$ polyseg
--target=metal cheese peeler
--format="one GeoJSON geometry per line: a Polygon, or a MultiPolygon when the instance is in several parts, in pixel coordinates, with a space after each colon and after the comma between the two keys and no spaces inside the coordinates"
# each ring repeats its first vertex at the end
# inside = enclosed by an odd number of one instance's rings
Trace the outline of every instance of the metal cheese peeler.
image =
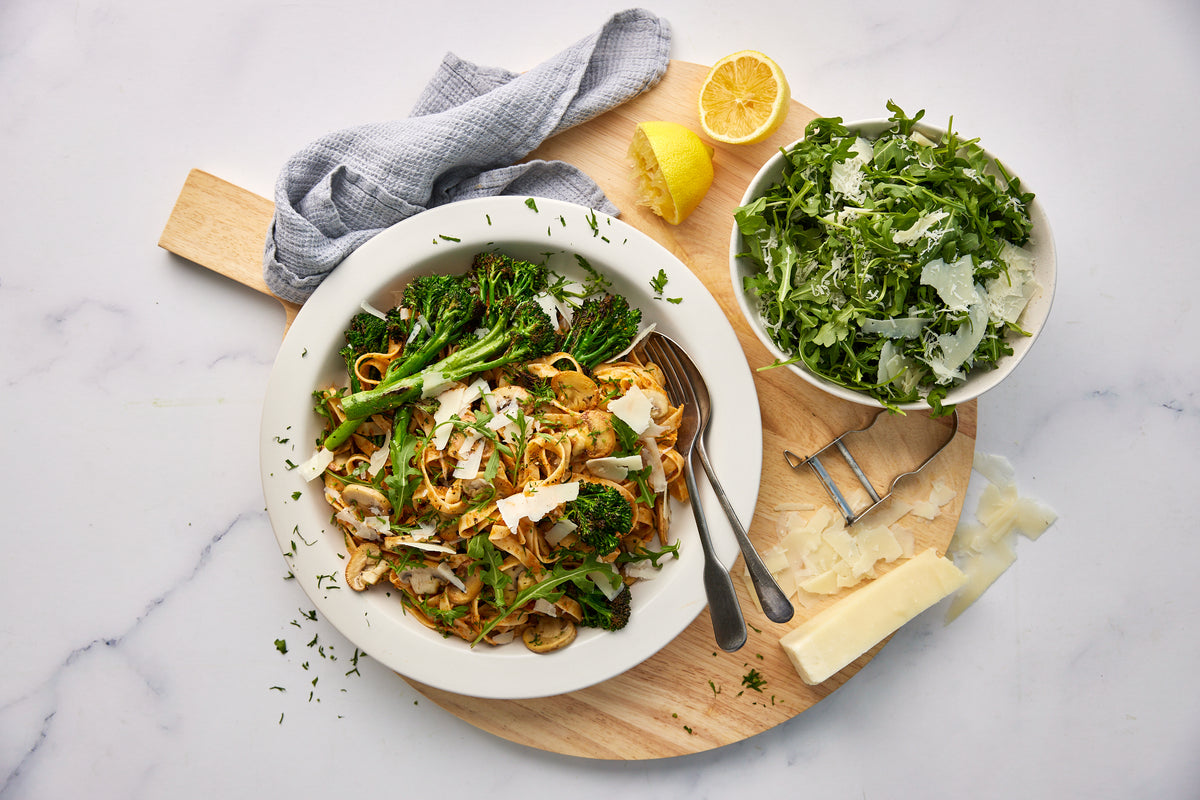
{"type": "Polygon", "coordinates": [[[812,469],[842,513],[847,525],[851,525],[888,499],[894,491],[897,484],[906,477],[919,473],[941,453],[954,439],[958,431],[959,420],[957,409],[952,412],[953,423],[949,437],[927,458],[915,469],[897,475],[888,486],[886,494],[880,495],[848,448],[845,439],[849,436],[870,431],[888,412],[882,408],[865,427],[846,431],[810,456],[802,457],[789,450],[784,451],[785,459],[794,470],[806,465],[812,469]],[[858,510],[854,510],[820,459],[835,449],[842,457],[870,497],[871,504],[858,510]]]}

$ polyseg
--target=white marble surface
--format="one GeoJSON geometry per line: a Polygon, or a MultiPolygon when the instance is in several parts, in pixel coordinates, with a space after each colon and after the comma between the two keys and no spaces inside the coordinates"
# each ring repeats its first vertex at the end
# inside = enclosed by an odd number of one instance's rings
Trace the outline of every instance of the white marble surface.
{"type": "Polygon", "coordinates": [[[1188,798],[1200,796],[1199,551],[1195,507],[1200,369],[1191,321],[1200,287],[1193,244],[1199,211],[1200,8],[1188,0],[1111,3],[704,2],[664,0],[651,8],[674,23],[673,58],[706,63],[743,46],[770,52],[788,73],[796,98],[824,114],[876,117],[889,97],[983,138],[1039,193],[1055,227],[1061,280],[1050,324],[1026,364],[980,404],[979,449],[1011,458],[1023,491],[1049,501],[1062,517],[966,615],[949,627],[930,614],[904,629],[864,671],[827,701],[767,733],[701,756],[622,764],[548,755],[489,736],[447,714],[369,659],[348,677],[350,646],[322,622],[299,617],[310,605],[285,575],[263,508],[256,448],[260,401],[284,320],[277,304],[155,247],[187,169],[197,166],[267,195],[281,162],[304,142],[338,126],[403,115],[446,49],[484,63],[525,69],[594,29],[622,4],[541,2],[409,4],[364,0],[336,3],[230,0],[189,3],[8,0],[0,6],[0,235],[0,418],[3,424],[0,614],[0,799],[386,795],[526,794],[530,785],[566,798],[759,796],[1188,798]],[[312,635],[341,659],[317,658],[304,646],[312,635]],[[285,657],[271,643],[280,636],[292,643],[285,657]]]}

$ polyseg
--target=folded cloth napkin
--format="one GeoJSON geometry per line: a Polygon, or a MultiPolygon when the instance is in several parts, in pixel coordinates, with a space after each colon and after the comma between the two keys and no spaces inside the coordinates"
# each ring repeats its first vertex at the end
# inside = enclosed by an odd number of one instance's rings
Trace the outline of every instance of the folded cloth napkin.
{"type": "Polygon", "coordinates": [[[474,65],[448,54],[407,119],[364,125],[331,133],[294,154],[280,171],[275,190],[275,215],[265,244],[264,275],[268,288],[285,300],[302,303],[349,253],[389,226],[429,208],[462,199],[507,194],[563,199],[613,214],[618,211],[589,177],[567,163],[537,160],[516,164],[548,137],[586,121],[638,95],[661,80],[669,60],[670,28],[667,22],[646,11],[634,8],[614,15],[596,34],[586,37],[544,63],[522,74],[474,65]]]}

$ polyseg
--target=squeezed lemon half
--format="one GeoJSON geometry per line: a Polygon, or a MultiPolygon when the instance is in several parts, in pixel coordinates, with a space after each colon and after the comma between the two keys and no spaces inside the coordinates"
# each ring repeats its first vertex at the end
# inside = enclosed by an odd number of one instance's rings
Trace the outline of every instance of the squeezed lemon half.
{"type": "Polygon", "coordinates": [[[790,88],[782,71],[776,63],[759,51],[743,50],[724,57],[716,62],[703,82],[698,101],[700,125],[705,134],[715,141],[728,144],[748,144],[762,141],[772,134],[786,118],[790,102],[790,88]]]}
{"type": "Polygon", "coordinates": [[[670,224],[678,225],[694,211],[711,187],[714,175],[712,158],[713,149],[703,142],[695,132],[678,123],[663,121],[648,121],[637,124],[628,151],[633,177],[638,189],[640,201],[670,224]]]}

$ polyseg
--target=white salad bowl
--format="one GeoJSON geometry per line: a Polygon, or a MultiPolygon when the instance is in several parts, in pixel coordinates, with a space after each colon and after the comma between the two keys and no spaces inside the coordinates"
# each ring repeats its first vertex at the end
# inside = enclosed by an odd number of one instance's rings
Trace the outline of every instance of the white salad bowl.
{"type": "MultiPolygon", "coordinates": [[[[1028,206],[1032,227],[1031,239],[1022,247],[1033,256],[1035,279],[1039,287],[1019,318],[1018,323],[1028,336],[1009,334],[1006,340],[1014,352],[999,360],[993,369],[972,369],[966,379],[949,390],[941,404],[950,406],[977,398],[1009,376],[1029,351],[1041,332],[1050,311],[1056,283],[1056,256],[1052,233],[1045,212],[1036,197],[1028,206]]],[[[756,273],[751,260],[740,256],[747,250],[741,233],[735,221],[730,242],[730,273],[738,305],[753,331],[771,355],[782,362],[792,357],[780,349],[771,338],[759,310],[757,298],[745,289],[743,279],[756,273]]],[[[741,205],[749,204],[765,193],[784,176],[788,153],[802,140],[798,140],[781,149],[762,166],[749,184],[741,200],[741,205]]],[[[802,363],[787,364],[787,368],[810,384],[833,396],[859,404],[881,408],[885,405],[868,394],[847,388],[812,372],[802,363]]],[[[845,123],[846,128],[868,139],[874,139],[890,127],[891,120],[876,119],[845,123]]],[[[913,129],[934,142],[939,142],[946,130],[918,122],[913,129]]],[[[895,404],[900,411],[929,410],[929,405],[923,401],[895,404]]],[[[1022,191],[1033,192],[1023,179],[1021,185],[1022,191]]],[[[995,162],[995,156],[984,148],[985,154],[995,162]]],[[[1004,163],[1010,174],[1021,176],[1004,163]]]]}
{"type": "MultiPolygon", "coordinates": [[[[703,557],[698,532],[689,509],[675,502],[670,535],[679,545],[679,558],[665,557],[661,573],[632,587],[632,620],[617,633],[584,628],[570,646],[549,654],[534,654],[518,640],[506,646],[471,645],[429,630],[405,612],[396,592],[383,585],[358,593],[345,586],[345,544],[323,495],[322,480],[305,481],[299,468],[314,452],[324,427],[313,410],[313,390],[346,383],[345,366],[338,354],[348,320],[367,303],[381,311],[395,305],[398,291],[417,275],[438,272],[465,273],[477,251],[498,250],[518,258],[548,263],[556,272],[578,279],[586,277],[581,260],[610,278],[612,290],[643,310],[643,324],[651,323],[689,348],[713,388],[713,406],[737,412],[714,415],[707,442],[737,514],[749,526],[757,497],[762,461],[760,411],[751,373],[732,326],[712,324],[725,318],[715,300],[690,270],[655,241],[620,220],[578,206],[549,200],[505,197],[458,202],[423,212],[379,234],[342,262],[303,306],[285,338],[268,381],[260,437],[260,456],[264,494],[272,526],[291,573],[322,616],[364,653],[402,675],[438,689],[476,697],[512,699],[554,695],[577,690],[619,675],[657,652],[685,629],[706,606],[702,577],[703,557]],[[666,277],[665,295],[680,302],[663,302],[649,282],[661,271],[666,277]]],[[[739,552],[732,530],[713,525],[714,544],[722,561],[732,565],[739,552]]],[[[723,518],[714,495],[702,498],[710,520],[723,518]]]]}

